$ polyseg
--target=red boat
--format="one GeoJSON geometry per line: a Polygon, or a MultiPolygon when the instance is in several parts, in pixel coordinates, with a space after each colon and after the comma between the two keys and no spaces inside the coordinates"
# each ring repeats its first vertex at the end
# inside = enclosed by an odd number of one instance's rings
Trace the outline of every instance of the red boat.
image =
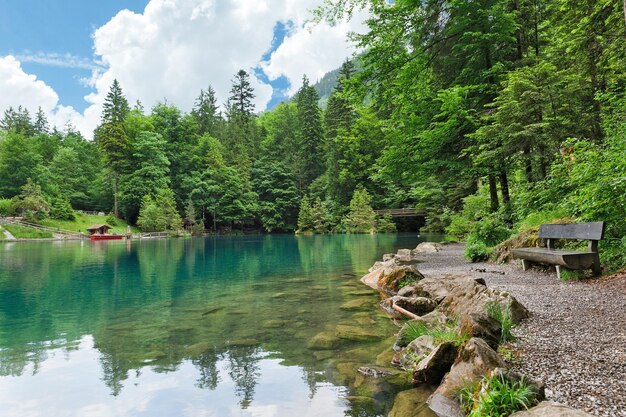
{"type": "Polygon", "coordinates": [[[120,240],[124,238],[124,235],[111,234],[107,234],[111,227],[105,224],[98,224],[86,229],[90,234],[90,239],[95,241],[100,240],[120,240]]]}
{"type": "Polygon", "coordinates": [[[124,238],[124,236],[122,235],[108,234],[93,234],[89,236],[91,240],[120,240],[124,238]]]}

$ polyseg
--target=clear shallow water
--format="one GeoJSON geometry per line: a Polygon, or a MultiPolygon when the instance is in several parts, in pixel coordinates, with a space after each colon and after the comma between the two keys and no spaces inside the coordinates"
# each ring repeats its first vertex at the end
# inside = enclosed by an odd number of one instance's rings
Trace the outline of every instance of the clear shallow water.
{"type": "Polygon", "coordinates": [[[389,347],[395,328],[375,307],[379,297],[357,281],[380,255],[404,247],[413,247],[422,240],[414,234],[389,235],[287,236],[255,236],[109,242],[0,243],[0,415],[5,417],[66,416],[259,416],[377,416],[387,413],[395,392],[375,392],[360,384],[355,370],[362,365],[375,363],[377,355],[389,347]],[[332,345],[310,341],[330,335],[332,345]]]}

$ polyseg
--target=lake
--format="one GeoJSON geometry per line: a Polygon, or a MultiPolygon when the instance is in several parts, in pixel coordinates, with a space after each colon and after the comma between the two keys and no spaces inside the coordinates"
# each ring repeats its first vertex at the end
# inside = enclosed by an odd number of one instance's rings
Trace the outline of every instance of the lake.
{"type": "Polygon", "coordinates": [[[394,390],[372,391],[371,387],[359,385],[357,367],[375,363],[379,354],[389,348],[397,328],[377,307],[379,296],[357,281],[382,254],[416,246],[422,239],[415,234],[382,234],[376,235],[289,236],[277,235],[96,242],[66,242],[0,243],[0,415],[7,417],[248,416],[252,417],[289,416],[349,416],[370,417],[386,415],[393,401],[394,390]]]}

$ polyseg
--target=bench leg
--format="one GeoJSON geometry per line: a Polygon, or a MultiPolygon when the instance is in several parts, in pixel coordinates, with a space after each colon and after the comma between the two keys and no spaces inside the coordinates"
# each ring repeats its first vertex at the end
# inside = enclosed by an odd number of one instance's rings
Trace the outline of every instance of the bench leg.
{"type": "Polygon", "coordinates": [[[523,270],[526,271],[530,268],[530,262],[524,259],[521,260],[523,270]]]}
{"type": "Polygon", "coordinates": [[[561,267],[557,265],[556,267],[555,265],[556,268],[557,277],[560,281],[561,279],[561,267]]]}
{"type": "Polygon", "coordinates": [[[593,267],[592,266],[593,274],[594,276],[598,276],[601,275],[601,267],[599,255],[600,254],[596,253],[595,256],[593,267]]]}

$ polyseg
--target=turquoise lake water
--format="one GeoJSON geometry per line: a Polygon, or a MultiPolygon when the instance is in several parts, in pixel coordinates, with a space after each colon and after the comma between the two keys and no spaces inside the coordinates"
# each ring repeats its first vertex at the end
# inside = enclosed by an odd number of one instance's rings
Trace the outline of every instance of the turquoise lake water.
{"type": "Polygon", "coordinates": [[[382,254],[416,246],[422,239],[415,234],[383,235],[286,236],[251,236],[133,241],[0,243],[0,416],[7,417],[247,416],[254,417],[358,416],[363,417],[386,415],[392,403],[394,392],[374,392],[359,386],[357,367],[375,363],[378,355],[390,346],[396,327],[376,306],[380,297],[357,281],[382,254]],[[330,334],[330,345],[311,343],[330,334]]]}

